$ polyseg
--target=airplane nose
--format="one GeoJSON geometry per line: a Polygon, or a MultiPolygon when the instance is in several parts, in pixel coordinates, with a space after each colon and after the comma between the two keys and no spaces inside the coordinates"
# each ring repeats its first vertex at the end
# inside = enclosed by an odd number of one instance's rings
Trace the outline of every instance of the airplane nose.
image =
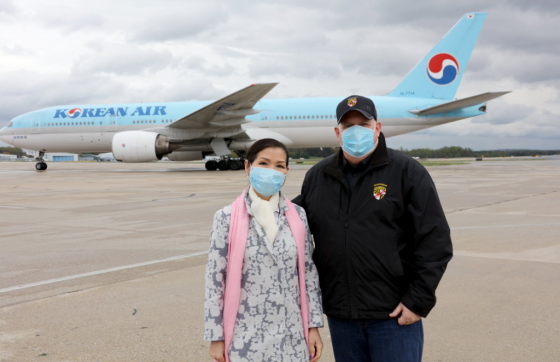
{"type": "Polygon", "coordinates": [[[8,137],[5,133],[3,129],[0,129],[0,141],[7,143],[8,137]]]}

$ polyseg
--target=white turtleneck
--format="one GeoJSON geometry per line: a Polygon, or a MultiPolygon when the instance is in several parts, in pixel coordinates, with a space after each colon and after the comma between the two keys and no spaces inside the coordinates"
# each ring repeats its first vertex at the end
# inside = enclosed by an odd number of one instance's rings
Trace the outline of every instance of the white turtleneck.
{"type": "Polygon", "coordinates": [[[256,221],[264,230],[268,240],[272,244],[273,244],[279,229],[277,223],[278,217],[275,215],[279,207],[279,192],[271,196],[271,197],[268,201],[260,198],[251,185],[249,191],[249,196],[252,202],[251,205],[251,210],[256,221]]]}

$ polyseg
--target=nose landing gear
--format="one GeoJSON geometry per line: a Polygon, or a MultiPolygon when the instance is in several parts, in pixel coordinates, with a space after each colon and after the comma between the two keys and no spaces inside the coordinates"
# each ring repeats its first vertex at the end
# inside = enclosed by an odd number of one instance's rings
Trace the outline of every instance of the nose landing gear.
{"type": "Polygon", "coordinates": [[[36,161],[39,161],[36,165],[35,167],[37,171],[43,171],[47,170],[47,164],[43,161],[44,153],[43,151],[40,151],[38,157],[36,157],[36,161]]]}

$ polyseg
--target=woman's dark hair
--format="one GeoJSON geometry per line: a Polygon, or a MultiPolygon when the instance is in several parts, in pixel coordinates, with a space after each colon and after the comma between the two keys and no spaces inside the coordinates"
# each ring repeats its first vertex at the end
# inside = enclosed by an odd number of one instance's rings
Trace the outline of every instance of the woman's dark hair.
{"type": "Polygon", "coordinates": [[[278,141],[274,139],[267,138],[259,140],[252,145],[248,150],[246,158],[249,162],[251,164],[254,162],[260,152],[268,148],[279,148],[283,149],[286,155],[286,166],[288,166],[289,160],[289,153],[287,147],[283,143],[278,141]]]}

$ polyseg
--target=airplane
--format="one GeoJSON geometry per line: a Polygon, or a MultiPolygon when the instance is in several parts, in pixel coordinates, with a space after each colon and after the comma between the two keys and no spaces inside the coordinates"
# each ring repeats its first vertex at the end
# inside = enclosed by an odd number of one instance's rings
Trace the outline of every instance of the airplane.
{"type": "MultiPolygon", "coordinates": [[[[206,170],[242,170],[246,151],[257,139],[273,138],[282,142],[288,147],[300,148],[315,147],[339,147],[333,129],[336,124],[335,110],[342,97],[275,99],[263,99],[278,83],[252,84],[215,102],[207,101],[85,105],[69,105],[42,109],[16,117],[0,130],[0,140],[9,144],[38,152],[36,170],[43,171],[48,168],[43,158],[45,152],[111,152],[117,161],[134,163],[157,161],[166,156],[172,161],[204,160],[207,155],[215,154],[219,159],[209,159],[205,164],[206,170]],[[229,158],[233,151],[238,157],[229,158]]],[[[486,114],[487,102],[510,92],[489,92],[461,99],[454,99],[486,16],[485,12],[466,13],[441,40],[409,73],[391,92],[384,96],[371,96],[378,113],[378,120],[382,122],[386,138],[486,114]]]]}

